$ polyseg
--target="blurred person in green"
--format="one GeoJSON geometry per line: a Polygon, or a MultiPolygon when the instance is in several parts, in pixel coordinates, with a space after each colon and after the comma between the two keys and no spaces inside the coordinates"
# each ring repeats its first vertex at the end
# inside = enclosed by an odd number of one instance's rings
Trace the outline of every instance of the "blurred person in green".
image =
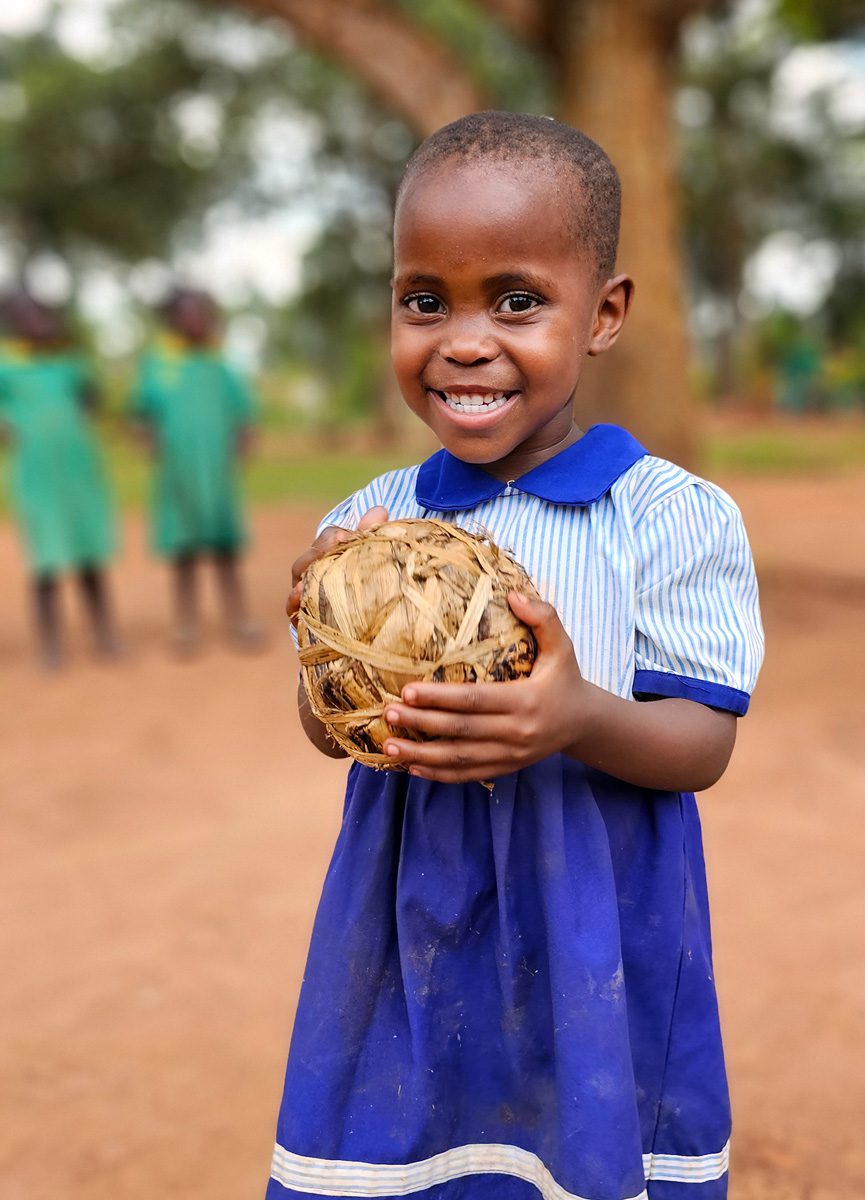
{"type": "Polygon", "coordinates": [[[103,657],[113,657],[119,652],[103,569],[115,550],[114,513],[102,459],[90,422],[96,396],[94,382],[74,343],[61,311],[41,303],[21,289],[0,300],[0,426],[13,443],[10,470],[11,498],[21,529],[30,574],[34,615],[41,661],[48,670],[62,666],[63,654],[59,607],[59,579],[63,572],[75,571],[90,623],[95,653],[103,657]]]}
{"type": "Polygon", "coordinates": [[[778,387],[778,403],[783,412],[790,415],[799,416],[819,406],[820,384],[823,371],[822,353],[819,345],[805,328],[791,323],[792,331],[780,348],[777,365],[778,387]]]}
{"type": "Polygon", "coordinates": [[[156,469],[152,500],[152,535],[155,551],[169,560],[173,569],[174,615],[173,644],[178,653],[192,653],[199,647],[201,635],[197,583],[199,562],[206,557],[214,562],[228,633],[240,647],[255,648],[261,642],[261,630],[250,618],[239,570],[239,557],[247,538],[238,481],[237,459],[248,452],[256,402],[245,382],[222,358],[219,345],[219,315],[214,300],[204,291],[180,288],[173,291],[158,311],[163,326],[140,361],[131,403],[131,413],[155,457],[156,469]]]}

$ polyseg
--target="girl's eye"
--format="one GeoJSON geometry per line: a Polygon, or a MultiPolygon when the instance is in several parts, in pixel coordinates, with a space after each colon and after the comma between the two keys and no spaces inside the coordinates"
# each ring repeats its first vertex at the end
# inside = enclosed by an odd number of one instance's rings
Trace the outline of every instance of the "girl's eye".
{"type": "Polygon", "coordinates": [[[530,311],[541,303],[539,298],[529,293],[513,293],[503,298],[501,302],[500,311],[509,314],[522,314],[530,311]]]}
{"type": "Polygon", "coordinates": [[[444,307],[439,299],[435,296],[431,294],[416,294],[407,297],[403,302],[410,310],[421,315],[437,315],[444,311],[444,307]]]}

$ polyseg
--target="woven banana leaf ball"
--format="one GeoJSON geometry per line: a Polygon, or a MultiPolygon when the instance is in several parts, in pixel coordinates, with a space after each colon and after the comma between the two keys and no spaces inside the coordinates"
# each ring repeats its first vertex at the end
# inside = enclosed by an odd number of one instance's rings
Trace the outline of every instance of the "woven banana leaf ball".
{"type": "Polygon", "coordinates": [[[488,539],[436,520],[411,519],[386,522],[368,531],[356,532],[311,564],[306,573],[297,627],[303,682],[312,711],[324,722],[334,740],[360,763],[383,769],[395,765],[381,750],[389,735],[423,741],[424,734],[387,725],[382,713],[398,697],[409,681],[474,682],[515,680],[530,673],[536,654],[535,636],[512,612],[506,600],[510,589],[536,595],[524,569],[488,539]]]}

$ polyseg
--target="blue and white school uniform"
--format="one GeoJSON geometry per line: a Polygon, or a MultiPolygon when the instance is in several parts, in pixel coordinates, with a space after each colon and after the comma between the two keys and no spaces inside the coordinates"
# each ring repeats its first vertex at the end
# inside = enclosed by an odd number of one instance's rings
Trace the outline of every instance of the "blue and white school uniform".
{"type": "MultiPolygon", "coordinates": [[[[443,784],[351,765],[341,831],[323,889],[295,1023],[267,1198],[419,1196],[427,1200],[718,1200],[726,1195],[730,1117],[714,983],[701,835],[694,796],[639,789],[558,754],[495,782],[492,794],[479,784],[443,784]]],[[[386,474],[341,504],[322,523],[353,527],[372,505],[385,505],[393,518],[439,516],[467,528],[481,526],[524,565],[543,596],[556,605],[587,679],[623,697],[683,697],[742,715],[763,655],[753,564],[738,510],[722,490],[646,453],[628,433],[614,426],[595,426],[575,445],[508,485],[441,450],[420,466],[386,474]]]]}

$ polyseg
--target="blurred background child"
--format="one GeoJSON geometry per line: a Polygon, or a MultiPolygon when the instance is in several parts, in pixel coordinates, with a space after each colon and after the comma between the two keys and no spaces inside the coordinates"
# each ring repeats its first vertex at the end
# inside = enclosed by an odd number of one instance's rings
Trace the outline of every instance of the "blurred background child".
{"type": "Polygon", "coordinates": [[[32,601],[40,658],[46,669],[58,669],[63,657],[59,607],[59,575],[69,569],[76,573],[92,631],[94,651],[105,658],[116,655],[118,648],[103,570],[115,547],[113,510],[100,450],[88,422],[97,397],[94,383],[75,345],[61,311],[38,302],[23,290],[11,293],[0,302],[0,425],[11,437],[13,448],[10,469],[11,500],[19,521],[31,578],[32,601]]]}
{"type": "Polygon", "coordinates": [[[157,468],[152,504],[152,533],[155,550],[172,562],[174,590],[173,646],[183,654],[197,649],[201,635],[197,580],[199,559],[209,556],[215,566],[227,631],[236,644],[253,649],[261,642],[261,630],[250,618],[237,562],[246,537],[237,473],[237,459],[248,451],[255,406],[249,388],[222,358],[219,349],[219,316],[214,300],[204,292],[179,287],[158,310],[164,327],[152,346],[142,357],[132,399],[132,413],[154,454],[157,468]]]}

